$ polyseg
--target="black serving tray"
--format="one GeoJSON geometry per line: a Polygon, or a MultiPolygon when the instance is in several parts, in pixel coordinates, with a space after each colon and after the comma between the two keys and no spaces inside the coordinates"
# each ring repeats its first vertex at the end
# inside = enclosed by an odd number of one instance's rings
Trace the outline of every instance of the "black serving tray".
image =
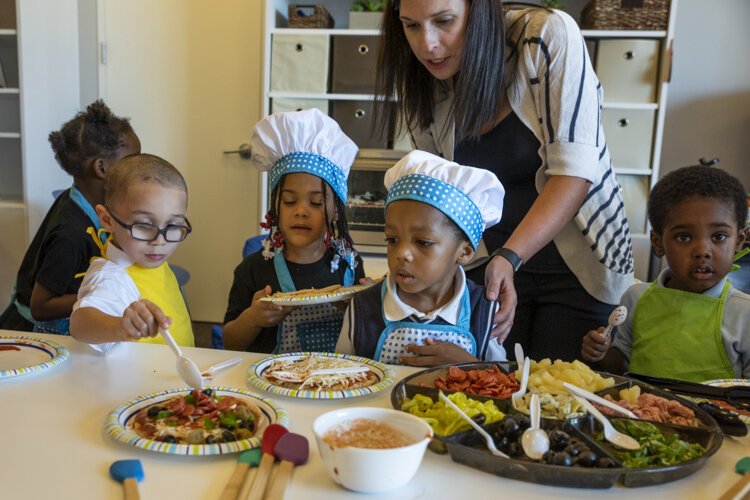
{"type": "MultiPolygon", "coordinates": [[[[678,433],[683,440],[700,443],[707,451],[701,457],[675,466],[632,469],[623,467],[608,451],[608,444],[601,444],[593,437],[601,431],[599,424],[589,416],[565,420],[541,419],[542,427],[549,430],[560,429],[585,441],[592,450],[616,460],[618,468],[601,468],[565,467],[532,461],[524,457],[508,459],[494,456],[489,452],[476,431],[471,430],[449,436],[435,436],[429,446],[431,450],[440,453],[450,453],[454,461],[494,474],[514,479],[541,484],[570,487],[591,488],[608,488],[619,482],[627,487],[638,487],[665,483],[688,476],[703,466],[706,460],[718,450],[723,439],[723,433],[714,419],[695,403],[645,383],[625,377],[599,372],[602,376],[615,378],[615,385],[596,393],[603,396],[609,394],[617,398],[621,389],[637,385],[641,387],[641,391],[676,400],[694,411],[702,426],[696,428],[648,421],[667,434],[678,433]]],[[[440,366],[417,372],[397,383],[391,391],[391,405],[400,410],[403,400],[420,393],[438,402],[438,390],[431,385],[434,379],[447,373],[449,366],[440,366]]],[[[495,364],[506,373],[517,366],[512,362],[475,362],[455,365],[467,370],[492,368],[495,364]]],[[[468,397],[480,401],[492,400],[503,413],[518,413],[512,406],[509,399],[500,399],[466,393],[468,397]]],[[[497,422],[483,427],[491,434],[497,422]]]]}
{"type": "MultiPolygon", "coordinates": [[[[561,430],[581,440],[600,457],[605,456],[614,459],[618,467],[610,468],[589,468],[575,465],[570,467],[554,465],[531,460],[526,457],[505,458],[492,455],[486,447],[485,442],[477,432],[472,430],[452,435],[444,440],[452,459],[456,462],[496,475],[526,482],[556,486],[599,489],[612,487],[623,473],[623,466],[590,436],[581,431],[580,427],[586,428],[586,426],[576,424],[577,420],[584,420],[584,418],[565,420],[542,419],[540,426],[547,431],[561,430]]],[[[498,422],[483,427],[493,436],[498,422]]]]}

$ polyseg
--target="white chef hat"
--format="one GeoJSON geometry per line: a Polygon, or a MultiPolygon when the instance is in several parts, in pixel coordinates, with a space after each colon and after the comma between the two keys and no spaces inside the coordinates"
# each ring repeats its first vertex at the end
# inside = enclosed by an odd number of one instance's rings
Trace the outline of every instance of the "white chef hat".
{"type": "Polygon", "coordinates": [[[407,154],[386,172],[384,183],[388,191],[386,205],[397,200],[410,200],[419,201],[434,206],[452,220],[468,237],[475,250],[485,229],[498,223],[501,218],[505,190],[495,175],[488,170],[461,165],[423,151],[416,150],[407,154]]]}
{"type": "Polygon", "coordinates": [[[328,183],[345,205],[347,198],[347,176],[358,151],[356,144],[342,131],[337,122],[317,109],[272,114],[263,119],[256,125],[250,140],[251,162],[261,171],[270,171],[270,186],[272,191],[284,174],[299,172],[308,173],[322,178],[328,183]]]}

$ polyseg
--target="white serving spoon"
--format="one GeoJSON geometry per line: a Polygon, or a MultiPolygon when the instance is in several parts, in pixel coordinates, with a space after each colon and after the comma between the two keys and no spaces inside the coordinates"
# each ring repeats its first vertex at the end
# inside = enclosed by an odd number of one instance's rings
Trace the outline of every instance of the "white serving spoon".
{"type": "Polygon", "coordinates": [[[511,395],[511,400],[513,407],[517,409],[517,400],[523,397],[527,390],[527,387],[530,370],[530,361],[528,357],[525,357],[523,363],[523,370],[519,390],[515,392],[511,395]]]}
{"type": "Polygon", "coordinates": [[[466,414],[456,405],[441,391],[439,391],[439,396],[441,400],[459,414],[459,416],[472,426],[485,440],[488,449],[493,455],[506,458],[510,458],[509,456],[496,448],[493,438],[472,419],[466,414]]]}
{"type": "Polygon", "coordinates": [[[640,448],[640,444],[632,437],[620,432],[612,426],[611,422],[602,414],[587,400],[578,396],[574,395],[573,396],[594,418],[600,422],[603,427],[605,439],[611,443],[622,448],[630,450],[637,450],[640,448]]]}
{"type": "Polygon", "coordinates": [[[177,371],[181,378],[191,387],[198,390],[203,390],[203,378],[200,371],[193,361],[183,355],[181,350],[174,340],[168,330],[161,331],[161,335],[177,357],[177,363],[176,365],[177,371]]]}
{"type": "Polygon", "coordinates": [[[620,305],[614,309],[608,318],[608,325],[604,328],[603,334],[605,337],[609,337],[613,329],[623,323],[627,317],[628,312],[625,306],[620,305]]]}
{"type": "Polygon", "coordinates": [[[634,419],[639,419],[639,417],[629,410],[619,405],[575,385],[567,382],[563,382],[564,387],[572,394],[604,406],[614,411],[634,419]]]}
{"type": "Polygon", "coordinates": [[[362,373],[369,371],[369,368],[363,366],[359,367],[347,367],[315,370],[311,372],[304,378],[300,377],[300,375],[289,371],[276,371],[271,374],[274,378],[288,382],[303,382],[309,378],[317,376],[332,375],[338,375],[362,373]]]}
{"type": "Polygon", "coordinates": [[[514,347],[515,354],[515,358],[517,363],[517,367],[520,372],[523,373],[524,355],[523,347],[520,343],[516,343],[514,347]]]}
{"type": "Polygon", "coordinates": [[[242,357],[234,357],[236,358],[231,358],[213,365],[206,369],[201,372],[201,376],[205,379],[210,380],[217,372],[230,367],[234,366],[242,361],[242,357]]]}
{"type": "Polygon", "coordinates": [[[530,427],[524,431],[521,440],[522,449],[527,456],[534,460],[540,460],[544,454],[550,447],[550,443],[549,438],[546,432],[540,428],[540,402],[537,394],[533,394],[531,399],[530,416],[530,427]]]}

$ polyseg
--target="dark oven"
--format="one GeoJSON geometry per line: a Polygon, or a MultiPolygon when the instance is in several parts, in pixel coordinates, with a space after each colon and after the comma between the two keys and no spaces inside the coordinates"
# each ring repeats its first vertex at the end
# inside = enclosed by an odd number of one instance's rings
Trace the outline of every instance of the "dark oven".
{"type": "Polygon", "coordinates": [[[358,251],[368,253],[386,253],[384,230],[384,223],[386,191],[383,183],[385,172],[397,162],[406,152],[399,151],[376,149],[361,149],[350,171],[348,179],[348,200],[346,206],[346,216],[350,233],[358,251]]]}

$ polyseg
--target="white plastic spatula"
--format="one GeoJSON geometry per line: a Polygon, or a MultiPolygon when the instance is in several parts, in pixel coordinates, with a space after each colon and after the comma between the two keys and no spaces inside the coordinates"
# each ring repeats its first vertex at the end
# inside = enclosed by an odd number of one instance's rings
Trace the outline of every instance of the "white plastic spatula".
{"type": "Polygon", "coordinates": [[[517,401],[525,395],[527,388],[530,370],[530,361],[528,357],[526,357],[523,362],[523,370],[519,390],[515,392],[511,395],[511,402],[513,407],[517,409],[517,401]]]}
{"type": "Polygon", "coordinates": [[[193,361],[183,355],[180,348],[176,343],[168,330],[161,331],[161,335],[177,357],[176,369],[181,378],[191,387],[198,390],[203,390],[203,378],[200,371],[193,361]]]}
{"type": "Polygon", "coordinates": [[[628,312],[625,306],[620,305],[613,310],[608,319],[608,324],[603,331],[603,335],[606,337],[610,336],[613,329],[623,323],[627,317],[628,312]]]}

